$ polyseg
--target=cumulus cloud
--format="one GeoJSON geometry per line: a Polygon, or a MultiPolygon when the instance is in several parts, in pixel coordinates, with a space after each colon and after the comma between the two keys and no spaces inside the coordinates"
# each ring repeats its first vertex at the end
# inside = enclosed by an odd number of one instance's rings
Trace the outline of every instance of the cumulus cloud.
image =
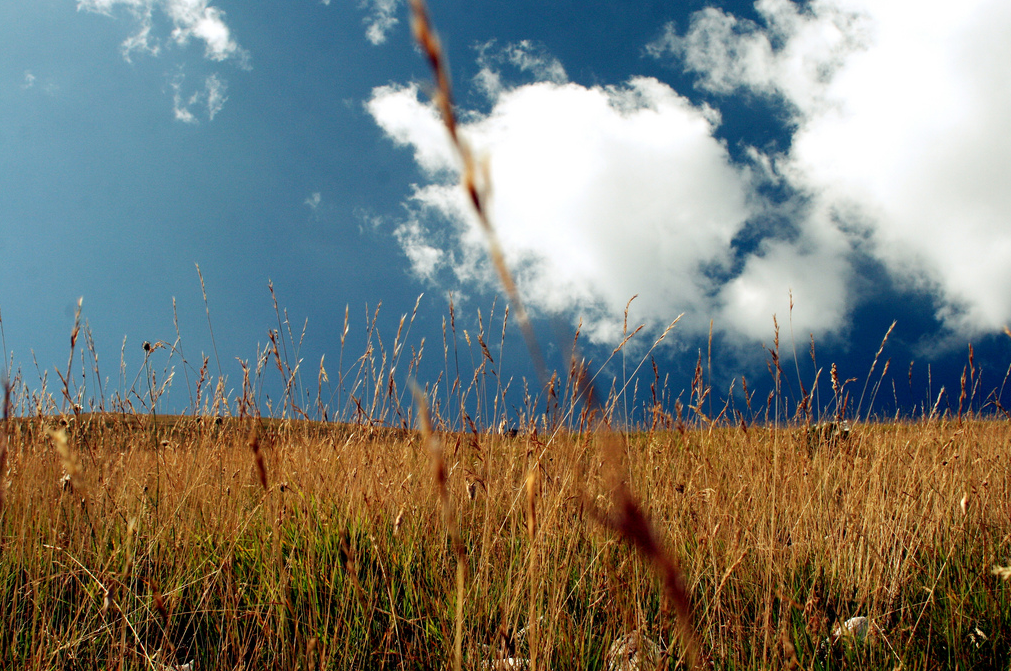
{"type": "Polygon", "coordinates": [[[446,176],[440,173],[458,170],[459,163],[453,150],[448,141],[447,134],[437,111],[432,105],[425,105],[419,102],[419,92],[416,86],[389,85],[375,88],[367,105],[368,110],[375,120],[398,146],[413,146],[415,160],[424,171],[430,175],[446,176]]]}
{"type": "MultiPolygon", "coordinates": [[[[1011,4],[998,0],[971,0],[955,5],[937,2],[875,2],[871,0],[812,0],[803,10],[787,0],[760,0],[755,6],[765,25],[752,24],[712,8],[697,13],[684,36],[669,26],[663,37],[647,48],[653,55],[673,58],[698,76],[698,87],[727,97],[741,90],[769,96],[787,103],[795,130],[789,150],[775,159],[775,168],[811,205],[796,222],[813,255],[824,259],[810,270],[823,278],[817,287],[846,286],[846,248],[837,244],[839,235],[849,236],[861,250],[884,264],[898,280],[936,295],[940,307],[938,315],[950,330],[968,333],[996,330],[1011,319],[1011,165],[1007,160],[1011,146],[1006,126],[1011,110],[1011,4]],[[837,232],[827,237],[812,233],[827,227],[837,232]]],[[[781,246],[749,261],[746,271],[725,290],[728,305],[746,294],[742,285],[774,287],[784,281],[768,268],[774,258],[803,275],[805,265],[795,251],[781,246]]]]}
{"type": "MultiPolygon", "coordinates": [[[[400,22],[396,15],[402,4],[402,0],[365,0],[361,3],[361,7],[369,10],[369,14],[364,20],[366,27],[366,38],[374,45],[383,45],[392,29],[400,22]]],[[[325,4],[329,4],[328,0],[325,4]]]]}
{"type": "Polygon", "coordinates": [[[688,32],[681,36],[672,23],[667,25],[661,38],[647,45],[646,52],[655,57],[674,55],[686,69],[699,74],[697,86],[710,92],[729,94],[744,89],[768,95],[776,95],[806,111],[815,109],[824,98],[825,89],[850,55],[868,45],[874,27],[866,14],[858,11],[846,0],[812,3],[810,12],[803,12],[791,0],[760,0],[754,5],[766,24],[761,26],[750,20],[740,19],[711,6],[694,14],[688,32]]]}
{"type": "MultiPolygon", "coordinates": [[[[655,324],[665,323],[682,311],[704,312],[719,284],[712,278],[732,265],[731,241],[755,209],[749,200],[751,169],[733,164],[724,145],[712,136],[720,116],[709,108],[695,106],[656,79],[640,77],[616,87],[591,87],[547,81],[498,90],[490,113],[467,112],[463,131],[486,159],[494,193],[489,207],[504,249],[526,302],[537,311],[580,313],[592,338],[602,341],[620,338],[622,309],[633,294],[640,295],[635,305],[642,319],[655,324]]],[[[431,280],[439,276],[458,283],[495,283],[485,256],[485,240],[455,183],[458,166],[435,110],[420,99],[415,86],[376,88],[368,104],[369,113],[396,143],[411,147],[429,183],[417,187],[408,204],[409,217],[394,232],[418,275],[431,280]]]]}
{"type": "Polygon", "coordinates": [[[120,47],[125,59],[129,62],[134,53],[160,54],[162,41],[153,34],[155,10],[157,10],[172,23],[169,39],[179,46],[186,46],[192,38],[203,42],[205,47],[205,58],[220,62],[234,57],[245,63],[249,56],[233,38],[225,20],[225,13],[205,0],[78,0],[78,9],[113,16],[117,9],[121,9],[133,17],[137,24],[136,32],[127,38],[120,47]]]}
{"type": "MultiPolygon", "coordinates": [[[[969,334],[998,329],[1011,319],[1011,136],[1006,131],[1011,99],[1011,4],[997,0],[969,0],[956,6],[934,2],[851,0],[758,0],[758,23],[710,7],[695,14],[683,34],[670,25],[646,51],[695,75],[696,89],[716,108],[742,95],[764,97],[784,112],[789,141],[769,154],[744,146],[734,159],[719,138],[719,110],[691,101],[655,79],[634,77],[621,86],[583,86],[570,83],[561,64],[530,43],[480,46],[475,87],[489,97],[490,111],[461,110],[462,130],[487,162],[493,191],[491,214],[524,298],[536,310],[582,315],[596,340],[614,340],[625,302],[636,293],[636,319],[659,325],[684,310],[686,327],[706,328],[710,317],[728,332],[755,339],[767,338],[773,313],[784,322],[791,308],[794,330],[819,336],[843,330],[861,297],[854,264],[870,260],[884,267],[900,287],[930,293],[939,307],[938,317],[951,332],[969,334]],[[768,201],[760,194],[771,181],[793,195],[785,203],[768,201]],[[508,67],[535,81],[514,82],[502,73],[508,67]]],[[[456,185],[459,167],[433,106],[421,100],[416,87],[391,85],[374,89],[367,110],[395,143],[411,149],[423,174],[394,233],[417,275],[440,285],[496,284],[485,257],[485,241],[456,185]]]]}
{"type": "Polygon", "coordinates": [[[844,235],[829,226],[820,231],[824,239],[811,240],[808,233],[801,243],[769,238],[762,242],[757,253],[749,256],[741,273],[723,285],[712,308],[720,328],[746,338],[761,340],[769,338],[772,317],[777,316],[783,324],[788,317],[796,332],[801,334],[830,332],[844,325],[853,298],[847,292],[853,272],[848,262],[850,247],[844,235]]]}
{"type": "Polygon", "coordinates": [[[25,70],[23,80],[22,89],[28,89],[33,87],[36,80],[36,76],[29,70],[25,70]]]}

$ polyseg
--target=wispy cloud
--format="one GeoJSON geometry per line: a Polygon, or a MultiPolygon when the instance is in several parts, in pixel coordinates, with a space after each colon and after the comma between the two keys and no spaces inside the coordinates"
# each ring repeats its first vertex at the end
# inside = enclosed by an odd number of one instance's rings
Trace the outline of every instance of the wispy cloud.
{"type": "Polygon", "coordinates": [[[170,82],[170,86],[173,90],[173,110],[174,118],[185,123],[192,124],[198,123],[198,118],[191,108],[202,107],[206,109],[207,120],[213,120],[221,110],[227,98],[227,83],[216,74],[212,74],[204,79],[203,87],[188,94],[184,94],[185,75],[181,72],[177,72],[170,82]]]}
{"type": "Polygon", "coordinates": [[[248,62],[248,53],[238,45],[225,21],[225,13],[205,0],[78,0],[78,9],[113,16],[116,10],[120,9],[132,16],[137,24],[136,31],[122,43],[121,50],[125,59],[129,62],[135,53],[159,54],[163,40],[154,35],[154,18],[156,10],[166,17],[171,23],[172,27],[168,40],[180,46],[186,46],[192,38],[204,42],[206,59],[221,61],[234,58],[243,63],[248,62]]]}
{"type": "Polygon", "coordinates": [[[131,62],[133,53],[148,54],[152,56],[158,56],[161,50],[159,41],[152,36],[153,16],[152,18],[153,8],[152,4],[148,4],[131,8],[132,12],[136,18],[138,26],[135,33],[125,39],[121,46],[121,52],[126,62],[131,62]]]}
{"type": "Polygon", "coordinates": [[[205,79],[205,83],[206,101],[209,119],[213,120],[216,115],[220,112],[227,99],[226,93],[227,89],[227,83],[220,79],[216,74],[212,74],[205,79]]]}
{"type": "Polygon", "coordinates": [[[422,279],[432,281],[440,267],[445,263],[446,253],[431,244],[430,232],[424,228],[417,219],[412,219],[398,225],[394,232],[395,237],[407,256],[414,273],[422,279]]]}
{"type": "Polygon", "coordinates": [[[507,84],[502,72],[504,67],[512,68],[527,80],[550,82],[557,84],[568,83],[567,73],[559,60],[547,52],[543,46],[527,40],[501,45],[494,39],[477,46],[479,71],[474,78],[475,85],[491,98],[495,98],[506,89],[525,82],[511,82],[507,84]]]}
{"type": "Polygon", "coordinates": [[[359,5],[364,9],[368,10],[369,14],[363,21],[366,26],[366,38],[374,45],[383,44],[394,27],[400,23],[397,14],[403,4],[403,0],[363,0],[359,5]]]}
{"type": "MultiPolygon", "coordinates": [[[[120,44],[123,57],[129,63],[136,54],[161,55],[163,44],[185,47],[192,39],[204,44],[204,59],[216,62],[233,60],[244,68],[249,68],[249,54],[237,43],[225,21],[225,13],[205,0],[78,0],[78,10],[100,13],[111,17],[122,11],[136,22],[136,30],[120,44]],[[156,17],[162,17],[172,26],[169,35],[158,37],[156,27],[156,17]]],[[[174,119],[193,125],[198,122],[198,115],[193,109],[197,107],[205,107],[207,120],[212,120],[219,114],[227,100],[227,84],[216,72],[204,78],[202,87],[190,92],[184,92],[183,64],[179,63],[169,84],[172,90],[174,119]]]]}
{"type": "Polygon", "coordinates": [[[196,103],[196,99],[190,98],[188,102],[184,102],[182,88],[185,76],[180,73],[175,76],[170,83],[173,90],[173,108],[174,118],[185,123],[193,124],[197,123],[197,119],[189,109],[189,106],[196,103]]]}
{"type": "Polygon", "coordinates": [[[310,208],[314,213],[318,210],[322,201],[322,197],[320,192],[314,192],[304,200],[304,204],[310,208]]]}
{"type": "Polygon", "coordinates": [[[57,85],[51,78],[47,77],[41,79],[30,70],[24,70],[21,86],[24,91],[31,90],[40,91],[49,96],[55,96],[60,88],[57,85]]]}

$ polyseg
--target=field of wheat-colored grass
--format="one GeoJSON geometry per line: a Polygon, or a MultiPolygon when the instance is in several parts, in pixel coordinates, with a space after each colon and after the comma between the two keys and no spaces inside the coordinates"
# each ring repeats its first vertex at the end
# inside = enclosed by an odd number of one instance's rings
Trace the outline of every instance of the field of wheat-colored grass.
{"type": "Polygon", "coordinates": [[[667,553],[678,564],[691,602],[699,665],[715,668],[1007,668],[1011,660],[1011,585],[993,571],[1011,556],[1010,426],[1005,422],[965,419],[854,426],[846,436],[828,439],[803,427],[701,427],[623,432],[435,432],[445,469],[446,511],[434,476],[431,449],[419,432],[360,425],[281,420],[81,413],[10,420],[6,426],[7,468],[0,532],[0,655],[4,668],[179,668],[192,660],[196,668],[443,668],[452,663],[458,607],[462,609],[462,665],[469,669],[508,655],[547,669],[602,669],[610,645],[635,630],[662,649],[665,669],[686,663],[673,609],[644,556],[622,543],[605,522],[613,507],[604,449],[619,449],[627,479],[667,553]],[[859,643],[831,642],[833,629],[855,615],[869,617],[876,634],[859,643]],[[446,520],[455,526],[461,545],[463,600],[458,602],[457,568],[446,520]]]}

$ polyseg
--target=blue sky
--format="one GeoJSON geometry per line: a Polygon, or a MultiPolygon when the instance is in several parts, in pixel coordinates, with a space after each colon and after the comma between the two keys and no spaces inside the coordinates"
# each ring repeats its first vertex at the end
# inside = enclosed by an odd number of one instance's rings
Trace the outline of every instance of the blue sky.
{"type": "MultiPolygon", "coordinates": [[[[822,366],[835,360],[846,377],[863,377],[889,323],[899,321],[888,346],[901,405],[920,403],[942,385],[957,387],[970,341],[985,372],[984,391],[1000,385],[1011,356],[1003,327],[1011,321],[1011,131],[1011,7],[998,0],[944,4],[842,0],[731,2],[546,2],[432,0],[431,12],[448,53],[466,135],[490,168],[493,221],[549,353],[565,349],[548,343],[582,319],[586,355],[601,361],[621,338],[624,305],[635,294],[628,321],[645,326],[636,355],[676,316],[686,314],[657,354],[676,395],[685,387],[713,320],[717,379],[723,388],[738,374],[766,377],[762,344],[772,345],[772,314],[801,350],[806,384],[815,374],[803,354],[813,333],[822,366]]],[[[188,361],[212,351],[195,263],[204,274],[219,357],[233,388],[239,375],[235,358],[252,359],[277,323],[266,284],[271,280],[296,334],[306,322],[305,366],[337,359],[346,305],[352,314],[349,353],[363,343],[366,308],[383,301],[381,325],[391,331],[424,292],[412,338],[440,342],[448,292],[454,291],[464,326],[499,293],[474,222],[456,190],[457,162],[425,96],[430,75],[411,41],[406,4],[400,0],[237,2],[225,0],[20,0],[0,4],[0,296],[6,355],[24,370],[63,368],[77,298],[94,335],[104,374],[116,380],[124,337],[128,375],[140,365],[142,341],[174,341],[173,298],[188,361]]],[[[517,337],[507,358],[515,375],[529,374],[517,337]]]]}

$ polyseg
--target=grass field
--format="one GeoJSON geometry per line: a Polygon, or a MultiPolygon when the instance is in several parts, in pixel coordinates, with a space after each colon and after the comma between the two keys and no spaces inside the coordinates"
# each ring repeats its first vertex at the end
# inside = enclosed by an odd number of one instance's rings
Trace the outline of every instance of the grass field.
{"type": "MultiPolygon", "coordinates": [[[[7,420],[0,558],[0,661],[9,669],[94,668],[235,668],[333,669],[453,667],[459,621],[462,668],[480,668],[504,649],[542,669],[602,669],[614,640],[635,630],[659,644],[663,657],[637,668],[675,668],[688,662],[674,612],[647,556],[615,532],[614,466],[650,520],[665,555],[678,565],[693,610],[690,626],[701,666],[715,668],[1009,668],[1011,661],[1011,584],[993,571],[1011,558],[1010,425],[968,416],[887,425],[859,423],[846,433],[806,427],[695,422],[620,432],[532,421],[514,436],[486,430],[436,431],[428,443],[419,431],[378,427],[375,422],[329,423],[284,419],[79,412],[21,416],[7,420]],[[864,642],[825,644],[841,621],[867,615],[876,629],[864,642]]],[[[237,415],[241,399],[217,399],[216,407],[237,415]]]]}

